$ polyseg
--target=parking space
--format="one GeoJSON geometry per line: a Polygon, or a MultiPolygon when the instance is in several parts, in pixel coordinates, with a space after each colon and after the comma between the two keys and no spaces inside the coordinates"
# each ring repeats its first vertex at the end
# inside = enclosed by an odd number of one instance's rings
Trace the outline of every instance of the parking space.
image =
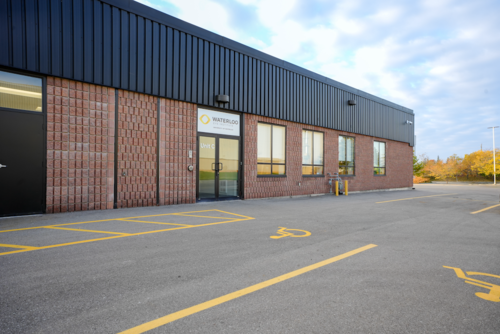
{"type": "Polygon", "coordinates": [[[5,250],[0,252],[0,256],[36,250],[66,246],[84,243],[162,232],[188,228],[220,224],[253,219],[250,217],[217,210],[203,210],[199,211],[182,212],[142,216],[80,222],[66,223],[25,228],[0,230],[0,246],[5,250]]]}
{"type": "Polygon", "coordinates": [[[473,186],[418,185],[416,190],[285,199],[271,199],[68,214],[0,220],[0,268],[0,332],[17,333],[144,333],[404,333],[498,333],[500,298],[500,251],[498,247],[500,232],[499,187],[473,186]]]}

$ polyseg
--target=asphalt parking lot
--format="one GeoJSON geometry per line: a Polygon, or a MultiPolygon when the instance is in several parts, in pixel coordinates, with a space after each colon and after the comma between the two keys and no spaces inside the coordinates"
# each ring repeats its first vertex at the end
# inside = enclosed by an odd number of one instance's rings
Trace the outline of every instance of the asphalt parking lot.
{"type": "Polygon", "coordinates": [[[269,199],[70,213],[0,219],[0,333],[366,333],[500,333],[500,187],[463,185],[430,185],[416,185],[415,190],[282,199],[269,199]]]}

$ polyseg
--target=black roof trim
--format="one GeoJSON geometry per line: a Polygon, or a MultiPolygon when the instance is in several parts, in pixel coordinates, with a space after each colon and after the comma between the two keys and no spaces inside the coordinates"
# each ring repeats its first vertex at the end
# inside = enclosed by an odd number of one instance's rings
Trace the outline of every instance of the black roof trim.
{"type": "Polygon", "coordinates": [[[99,0],[102,2],[144,17],[153,21],[164,24],[167,26],[220,45],[242,53],[246,55],[269,63],[308,77],[321,82],[382,104],[407,113],[414,114],[413,110],[357,89],[293,64],[265,53],[257,50],[238,42],[227,38],[179,19],[133,0],[99,0]]]}

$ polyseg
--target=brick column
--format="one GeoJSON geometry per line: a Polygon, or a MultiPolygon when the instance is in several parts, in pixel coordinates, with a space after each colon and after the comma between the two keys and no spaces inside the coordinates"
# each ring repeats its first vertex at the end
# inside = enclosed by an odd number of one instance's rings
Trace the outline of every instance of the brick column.
{"type": "Polygon", "coordinates": [[[47,208],[46,213],[100,209],[113,209],[114,127],[114,89],[51,77],[47,77],[47,208]]]}

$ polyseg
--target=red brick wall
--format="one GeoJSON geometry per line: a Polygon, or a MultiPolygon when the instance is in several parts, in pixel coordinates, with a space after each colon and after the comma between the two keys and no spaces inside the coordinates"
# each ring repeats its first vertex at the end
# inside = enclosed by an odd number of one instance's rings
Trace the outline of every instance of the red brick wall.
{"type": "Polygon", "coordinates": [[[196,200],[196,151],[196,124],[197,110],[196,105],[188,103],[164,99],[160,99],[161,106],[160,121],[161,136],[160,149],[160,205],[188,203],[194,203],[196,200]],[[188,165],[194,165],[193,173],[188,171],[188,165]],[[189,158],[189,150],[192,150],[192,158],[189,158]]]}
{"type": "Polygon", "coordinates": [[[118,95],[118,181],[117,208],[151,206],[156,205],[156,190],[157,164],[156,160],[157,154],[156,150],[157,144],[157,98],[148,95],[119,90],[118,95]]]}
{"type": "MultiPolygon", "coordinates": [[[[47,213],[113,208],[114,196],[115,89],[55,78],[47,78],[47,208],[47,213]]],[[[338,137],[341,132],[253,115],[245,114],[244,158],[245,172],[244,190],[246,199],[253,198],[329,193],[328,177],[302,177],[302,128],[324,132],[324,172],[338,172],[338,137]],[[257,178],[257,128],[258,120],[287,126],[287,161],[285,178],[257,178]]],[[[118,90],[118,207],[156,206],[157,148],[157,115],[158,97],[118,90]]],[[[165,99],[160,99],[160,178],[159,205],[190,203],[196,202],[196,164],[197,150],[196,143],[197,105],[165,99]],[[194,172],[187,171],[189,164],[194,166],[194,172]],[[193,155],[189,159],[190,149],[193,155]]],[[[407,187],[412,187],[412,148],[404,143],[380,139],[386,143],[387,176],[373,176],[373,137],[343,133],[356,138],[355,149],[356,176],[348,178],[350,191],[407,187]]]]}
{"type": "Polygon", "coordinates": [[[113,207],[114,127],[115,93],[113,89],[72,81],[57,78],[47,77],[47,184],[46,213],[87,210],[109,209],[113,207]]]}
{"type": "Polygon", "coordinates": [[[324,174],[338,172],[338,136],[343,134],[355,137],[355,177],[342,178],[349,181],[349,190],[354,191],[408,187],[412,187],[412,149],[408,144],[356,134],[348,133],[286,121],[282,121],[260,116],[245,114],[245,148],[244,161],[245,171],[244,190],[246,199],[268,197],[291,196],[326,193],[330,190],[327,177],[312,177],[302,176],[302,130],[306,129],[324,132],[324,174]],[[273,177],[257,177],[257,125],[259,121],[286,126],[287,135],[286,152],[286,177],[281,178],[273,177]],[[373,176],[373,140],[386,141],[386,176],[373,176]]]}

